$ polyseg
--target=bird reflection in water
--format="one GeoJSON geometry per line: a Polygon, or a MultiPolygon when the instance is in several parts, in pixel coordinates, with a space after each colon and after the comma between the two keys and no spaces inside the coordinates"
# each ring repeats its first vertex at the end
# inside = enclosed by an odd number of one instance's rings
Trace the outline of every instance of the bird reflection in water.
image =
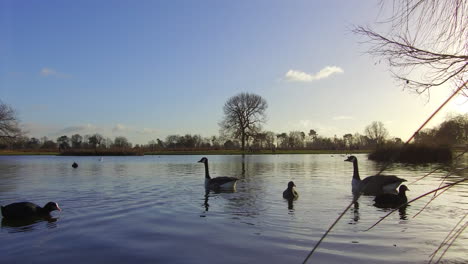
{"type": "Polygon", "coordinates": [[[209,202],[208,204],[209,195],[210,191],[208,190],[206,190],[205,195],[204,204],[205,212],[208,212],[209,210],[209,202]]]}
{"type": "Polygon", "coordinates": [[[407,220],[406,207],[409,205],[405,205],[401,207],[397,210],[399,210],[400,220],[407,220]]]}
{"type": "MultiPolygon", "coordinates": [[[[210,190],[208,188],[205,192],[204,199],[203,208],[204,206],[204,212],[208,212],[209,210],[210,205],[209,204],[209,200],[210,194],[211,192],[215,194],[226,193],[235,193],[236,191],[235,189],[231,190],[219,190],[221,189],[214,190],[210,190]]],[[[201,217],[205,217],[205,215],[201,215],[201,217]]]]}
{"type": "Polygon", "coordinates": [[[293,205],[294,201],[298,198],[293,199],[295,198],[291,199],[287,199],[288,205],[288,209],[292,211],[294,210],[294,203],[293,205]]]}
{"type": "Polygon", "coordinates": [[[356,200],[354,200],[353,204],[353,208],[351,209],[352,215],[352,222],[349,224],[354,224],[358,222],[360,219],[359,206],[359,202],[356,200]]]}
{"type": "Polygon", "coordinates": [[[8,231],[13,233],[20,232],[27,232],[32,231],[36,228],[38,223],[43,222],[47,222],[47,227],[49,228],[53,228],[57,227],[56,221],[57,223],[58,218],[48,217],[44,218],[38,217],[31,217],[33,218],[16,219],[12,219],[2,218],[1,224],[2,228],[6,228],[10,230],[8,231]]]}
{"type": "Polygon", "coordinates": [[[398,210],[399,214],[400,221],[401,220],[406,220],[408,219],[406,211],[406,208],[411,205],[409,205],[405,204],[401,206],[387,207],[379,206],[378,204],[374,204],[375,207],[381,209],[383,209],[384,212],[392,212],[398,210]]]}

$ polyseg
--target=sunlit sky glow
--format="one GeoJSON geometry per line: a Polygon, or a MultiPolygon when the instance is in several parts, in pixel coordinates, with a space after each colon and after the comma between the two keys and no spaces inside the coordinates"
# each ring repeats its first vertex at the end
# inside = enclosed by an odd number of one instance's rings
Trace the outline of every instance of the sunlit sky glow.
{"type": "MultiPolygon", "coordinates": [[[[266,129],[278,133],[296,130],[307,132],[312,128],[321,136],[341,136],[347,133],[363,133],[365,126],[374,121],[383,121],[391,136],[407,139],[450,94],[454,90],[449,86],[438,88],[431,92],[430,99],[405,91],[393,80],[385,62],[367,55],[363,39],[350,32],[353,25],[373,25],[383,14],[377,1],[135,1],[25,1],[5,0],[0,3],[0,99],[15,108],[28,136],[56,138],[63,135],[100,133],[107,137],[125,136],[133,143],[145,144],[150,140],[163,139],[170,134],[200,134],[204,136],[218,135],[223,105],[228,98],[240,92],[252,92],[260,95],[268,101],[266,129]]],[[[467,113],[466,98],[457,97],[428,126],[436,126],[450,113],[467,113]]]]}

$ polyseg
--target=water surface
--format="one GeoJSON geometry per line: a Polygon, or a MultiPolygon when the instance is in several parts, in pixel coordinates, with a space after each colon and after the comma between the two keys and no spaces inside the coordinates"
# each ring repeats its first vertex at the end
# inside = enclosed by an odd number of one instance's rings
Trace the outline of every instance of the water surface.
{"type": "MultiPolygon", "coordinates": [[[[21,201],[32,201],[42,206],[49,201],[58,202],[63,211],[52,213],[56,221],[14,224],[2,221],[0,254],[3,263],[246,263],[301,263],[326,230],[352,200],[351,189],[352,164],[344,161],[343,155],[256,155],[245,156],[209,156],[211,176],[232,176],[240,178],[235,193],[204,193],[204,166],[197,162],[202,156],[153,156],[131,157],[89,157],[25,156],[0,156],[0,205],[21,201]],[[300,196],[290,207],[281,194],[291,179],[295,182],[300,196]],[[75,160],[80,165],[76,170],[70,166],[75,160]]],[[[358,206],[351,208],[324,241],[308,263],[427,263],[431,254],[459,220],[468,212],[468,184],[462,184],[451,189],[437,199],[417,217],[413,217],[429,199],[412,204],[400,213],[395,213],[370,231],[364,231],[389,211],[373,207],[373,197],[360,197],[358,206]]],[[[395,174],[412,182],[440,165],[414,166],[391,165],[385,174],[395,174]]],[[[441,170],[407,187],[412,191],[407,193],[410,199],[437,187],[447,171],[441,170]]],[[[446,254],[444,263],[467,263],[468,235],[464,232],[446,254]]],[[[382,166],[367,159],[365,155],[358,155],[361,177],[375,174],[382,166]]],[[[450,177],[449,182],[468,176],[459,173],[450,177]]],[[[468,165],[466,160],[461,164],[453,164],[459,168],[468,165]]]]}

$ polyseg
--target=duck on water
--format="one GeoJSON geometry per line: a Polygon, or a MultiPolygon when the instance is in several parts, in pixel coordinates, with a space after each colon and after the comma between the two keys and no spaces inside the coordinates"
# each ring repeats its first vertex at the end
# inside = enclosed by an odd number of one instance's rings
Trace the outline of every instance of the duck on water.
{"type": "Polygon", "coordinates": [[[237,181],[238,181],[238,178],[232,177],[225,177],[227,176],[221,177],[211,178],[209,172],[208,159],[204,156],[202,159],[197,162],[202,163],[204,163],[205,169],[205,188],[217,191],[220,190],[235,190],[237,181]]]}
{"type": "Polygon", "coordinates": [[[378,195],[384,193],[396,193],[396,189],[401,183],[407,181],[394,175],[376,175],[367,177],[362,180],[359,175],[358,164],[357,158],[354,156],[349,156],[345,161],[353,163],[353,167],[352,192],[355,195],[361,194],[368,195],[378,195]]]}
{"type": "Polygon", "coordinates": [[[289,200],[296,200],[299,196],[298,192],[295,189],[296,186],[293,181],[289,181],[287,189],[283,192],[283,198],[289,200]]]}
{"type": "Polygon", "coordinates": [[[33,203],[29,202],[16,202],[18,203],[13,203],[5,206],[1,206],[1,212],[3,217],[7,219],[13,219],[18,220],[30,218],[49,218],[52,211],[56,210],[61,211],[61,210],[57,203],[53,202],[48,202],[43,208],[33,203]]]}
{"type": "Polygon", "coordinates": [[[385,208],[397,208],[404,204],[406,204],[408,200],[406,195],[406,191],[410,191],[409,190],[406,185],[400,185],[398,194],[393,194],[387,193],[381,194],[375,197],[374,202],[376,207],[385,208]]]}

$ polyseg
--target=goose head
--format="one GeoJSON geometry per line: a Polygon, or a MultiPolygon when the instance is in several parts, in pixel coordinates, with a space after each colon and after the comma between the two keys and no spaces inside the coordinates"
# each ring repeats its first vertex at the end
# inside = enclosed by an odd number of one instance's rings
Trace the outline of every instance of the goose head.
{"type": "Polygon", "coordinates": [[[209,160],[205,157],[201,158],[198,162],[199,163],[205,163],[205,165],[208,161],[209,160]]]}
{"type": "Polygon", "coordinates": [[[352,162],[357,161],[357,158],[354,156],[350,156],[345,160],[344,161],[352,162]]]}

